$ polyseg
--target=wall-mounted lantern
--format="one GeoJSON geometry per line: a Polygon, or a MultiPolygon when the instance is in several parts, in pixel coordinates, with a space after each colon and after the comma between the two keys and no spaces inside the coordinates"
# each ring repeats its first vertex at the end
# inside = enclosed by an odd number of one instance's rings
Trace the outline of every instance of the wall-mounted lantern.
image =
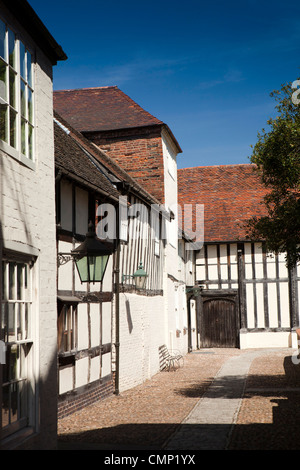
{"type": "Polygon", "coordinates": [[[187,287],[186,290],[186,294],[189,294],[187,295],[198,297],[201,293],[203,289],[203,286],[199,285],[201,286],[191,287],[187,287]]]}
{"type": "Polygon", "coordinates": [[[144,271],[142,262],[140,264],[138,269],[133,275],[135,282],[136,287],[140,289],[145,288],[146,284],[147,276],[148,276],[146,272],[144,271]]]}
{"type": "Polygon", "coordinates": [[[104,243],[97,237],[94,229],[94,225],[90,222],[88,232],[84,241],[78,247],[71,251],[71,254],[65,254],[59,253],[58,256],[59,264],[63,264],[72,259],[74,259],[80,279],[82,283],[89,282],[102,282],[109,258],[113,251],[113,245],[104,243]]]}
{"type": "Polygon", "coordinates": [[[148,275],[144,269],[143,266],[142,262],[140,262],[138,269],[134,273],[133,275],[122,275],[122,282],[123,282],[128,278],[130,278],[134,280],[135,284],[138,289],[142,289],[145,288],[148,275]]]}

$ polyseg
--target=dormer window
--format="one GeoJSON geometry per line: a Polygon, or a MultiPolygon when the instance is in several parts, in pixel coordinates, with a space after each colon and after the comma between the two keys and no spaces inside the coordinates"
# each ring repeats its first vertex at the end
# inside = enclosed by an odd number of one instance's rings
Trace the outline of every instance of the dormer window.
{"type": "Polygon", "coordinates": [[[16,35],[5,23],[0,20],[0,140],[2,144],[2,148],[15,156],[14,150],[27,159],[33,161],[34,159],[34,147],[33,143],[34,131],[34,111],[33,100],[34,96],[32,56],[21,40],[16,35]]]}

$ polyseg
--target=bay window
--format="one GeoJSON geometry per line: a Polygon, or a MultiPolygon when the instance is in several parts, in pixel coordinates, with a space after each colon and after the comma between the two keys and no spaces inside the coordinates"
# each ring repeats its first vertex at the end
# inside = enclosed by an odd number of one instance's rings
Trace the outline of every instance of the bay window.
{"type": "Polygon", "coordinates": [[[33,142],[34,134],[34,106],[33,102],[34,98],[33,75],[32,55],[22,42],[15,34],[4,22],[0,20],[0,139],[4,144],[17,151],[24,157],[29,160],[34,160],[34,146],[33,142]]]}

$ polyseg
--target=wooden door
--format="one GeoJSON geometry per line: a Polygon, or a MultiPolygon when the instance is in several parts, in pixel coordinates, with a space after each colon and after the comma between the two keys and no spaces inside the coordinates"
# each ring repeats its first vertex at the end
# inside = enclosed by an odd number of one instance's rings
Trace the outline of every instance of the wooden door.
{"type": "Polygon", "coordinates": [[[237,294],[224,295],[224,293],[211,293],[202,293],[200,319],[200,340],[202,348],[234,348],[238,347],[238,319],[237,294]]]}

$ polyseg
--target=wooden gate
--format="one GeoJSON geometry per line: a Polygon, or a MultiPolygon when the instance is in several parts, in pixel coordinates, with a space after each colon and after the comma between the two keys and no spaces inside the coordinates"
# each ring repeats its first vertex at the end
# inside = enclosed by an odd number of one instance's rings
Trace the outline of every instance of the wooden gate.
{"type": "Polygon", "coordinates": [[[202,291],[201,297],[199,295],[198,310],[199,314],[198,318],[199,322],[200,344],[202,348],[234,348],[239,347],[238,296],[236,291],[231,290],[226,292],[213,290],[202,291]]]}

